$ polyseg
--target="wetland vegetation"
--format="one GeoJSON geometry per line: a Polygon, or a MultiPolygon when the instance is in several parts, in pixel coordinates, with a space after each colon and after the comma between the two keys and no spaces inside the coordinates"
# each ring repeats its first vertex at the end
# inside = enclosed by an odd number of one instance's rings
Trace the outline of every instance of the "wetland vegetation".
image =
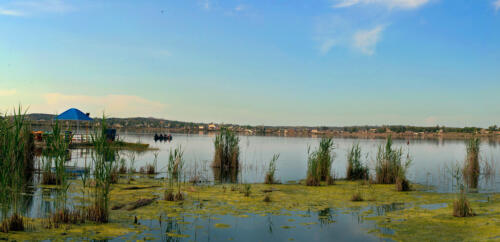
{"type": "MultiPolygon", "coordinates": [[[[391,136],[383,143],[371,144],[377,148],[370,152],[363,140],[339,141],[340,145],[331,138],[311,139],[296,145],[303,147],[304,158],[296,159],[307,169],[298,170],[298,180],[283,179],[297,157],[285,151],[269,149],[272,155],[255,156],[253,163],[247,151],[258,152],[249,148],[248,138],[226,130],[206,139],[207,154],[211,156],[207,164],[197,161],[187,143],[197,141],[186,136],[186,143],[161,144],[160,150],[140,153],[114,149],[105,136],[106,118],[101,119],[100,127],[92,133],[92,149],[87,150],[90,159],[83,155],[73,156],[74,151],[64,141],[60,125],[54,124],[48,144],[39,157],[34,157],[30,126],[19,109],[12,117],[0,119],[1,145],[0,155],[1,215],[0,238],[12,240],[84,239],[146,240],[150,239],[175,241],[212,239],[219,240],[249,240],[237,231],[240,226],[266,231],[258,236],[263,240],[307,239],[300,234],[314,230],[322,241],[332,239],[334,235],[328,233],[327,227],[346,240],[480,240],[494,240],[499,238],[500,195],[497,190],[483,192],[485,175],[496,176],[495,162],[482,160],[481,140],[475,139],[459,144],[465,155],[453,169],[443,169],[442,176],[453,176],[452,190],[442,192],[423,182],[413,182],[410,170],[419,154],[411,151],[409,143],[400,142],[395,146],[391,136]],[[69,167],[73,159],[83,167],[76,175],[69,167]],[[252,179],[252,173],[260,174],[261,179],[252,179]],[[41,201],[42,207],[34,206],[34,201],[41,201]],[[338,156],[345,160],[333,162],[338,156]],[[345,152],[345,156],[335,155],[345,152]]],[[[293,145],[293,138],[286,145],[293,145]]]]}

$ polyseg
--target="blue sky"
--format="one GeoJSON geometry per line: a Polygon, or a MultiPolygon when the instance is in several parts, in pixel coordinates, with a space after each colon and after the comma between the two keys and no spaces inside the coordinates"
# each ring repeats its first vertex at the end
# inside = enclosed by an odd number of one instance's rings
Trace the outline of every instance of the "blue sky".
{"type": "Polygon", "coordinates": [[[218,0],[146,1],[22,0],[16,1],[0,0],[0,111],[6,112],[19,104],[29,108],[29,112],[59,113],[70,107],[77,107],[96,116],[103,112],[118,117],[146,116],[189,121],[276,125],[355,125],[406,124],[410,125],[487,126],[500,123],[500,0],[294,0],[226,1],[218,0]]]}

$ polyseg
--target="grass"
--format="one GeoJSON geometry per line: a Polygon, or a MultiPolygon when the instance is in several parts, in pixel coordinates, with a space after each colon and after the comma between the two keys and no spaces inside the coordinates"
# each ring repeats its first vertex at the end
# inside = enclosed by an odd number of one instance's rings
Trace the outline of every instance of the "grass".
{"type": "Polygon", "coordinates": [[[469,188],[477,188],[479,179],[480,171],[479,157],[480,151],[480,142],[479,138],[474,138],[467,141],[466,148],[467,153],[465,162],[463,170],[463,176],[466,183],[469,188]]]}
{"type": "Polygon", "coordinates": [[[347,154],[347,167],[346,178],[349,180],[365,180],[369,179],[369,171],[368,166],[364,165],[361,161],[361,149],[359,145],[359,143],[355,143],[349,150],[347,154]]]}
{"type": "Polygon", "coordinates": [[[359,202],[364,201],[364,198],[363,198],[361,193],[359,192],[361,191],[357,191],[357,192],[353,194],[350,200],[353,202],[359,202]]]}
{"type": "Polygon", "coordinates": [[[239,139],[234,132],[227,129],[222,129],[220,133],[216,137],[214,141],[214,145],[215,151],[214,158],[212,166],[223,170],[238,169],[239,165],[239,139]]]}
{"type": "Polygon", "coordinates": [[[279,154],[275,154],[271,160],[269,164],[268,170],[266,173],[265,180],[265,184],[273,184],[278,183],[278,182],[275,177],[276,167],[276,163],[279,158],[280,155],[279,154]]]}
{"type": "Polygon", "coordinates": [[[306,182],[307,186],[319,186],[322,181],[325,181],[329,184],[333,184],[334,179],[331,174],[331,168],[334,158],[333,154],[334,146],[332,138],[322,138],[319,145],[318,150],[311,152],[309,146],[308,151],[308,168],[306,182]]]}
{"type": "Polygon", "coordinates": [[[396,189],[399,191],[406,191],[410,190],[409,182],[406,177],[407,171],[411,163],[411,159],[407,153],[405,160],[402,148],[396,149],[392,149],[392,138],[389,136],[387,139],[385,147],[381,145],[379,146],[376,158],[376,175],[375,182],[381,184],[396,184],[396,189]]]}

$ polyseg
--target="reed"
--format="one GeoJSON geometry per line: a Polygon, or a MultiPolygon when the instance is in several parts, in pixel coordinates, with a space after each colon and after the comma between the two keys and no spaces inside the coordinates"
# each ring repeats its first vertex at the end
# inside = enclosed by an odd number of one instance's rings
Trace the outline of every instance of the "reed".
{"type": "Polygon", "coordinates": [[[109,199],[111,187],[113,182],[112,173],[116,157],[116,151],[111,147],[111,143],[107,141],[106,135],[107,125],[106,117],[105,119],[104,115],[101,121],[100,129],[96,129],[92,137],[92,141],[95,151],[92,156],[93,168],[92,173],[94,178],[94,182],[91,185],[93,203],[86,211],[86,218],[91,221],[95,222],[104,223],[108,222],[109,218],[109,199]]]}
{"type": "Polygon", "coordinates": [[[168,201],[183,200],[183,198],[180,187],[182,170],[183,170],[184,162],[183,156],[184,152],[181,146],[179,146],[172,151],[171,149],[169,153],[169,158],[167,166],[166,188],[165,191],[164,199],[168,201]],[[177,181],[177,194],[174,195],[174,182],[177,181]]]}
{"type": "Polygon", "coordinates": [[[349,149],[347,156],[347,167],[346,178],[349,180],[365,180],[369,179],[369,171],[368,166],[363,164],[361,161],[361,149],[358,142],[349,149]]]}
{"type": "Polygon", "coordinates": [[[410,190],[409,183],[406,176],[407,171],[411,163],[411,159],[408,153],[405,160],[402,148],[396,149],[392,149],[392,139],[390,135],[387,139],[385,147],[383,146],[379,146],[376,158],[376,183],[383,184],[396,184],[397,191],[406,191],[410,190]]]}
{"type": "Polygon", "coordinates": [[[222,129],[220,133],[216,137],[214,141],[215,154],[214,155],[213,167],[220,168],[221,170],[238,169],[239,165],[239,139],[234,132],[227,129],[222,129]]]}
{"type": "Polygon", "coordinates": [[[0,201],[2,218],[1,219],[1,229],[9,231],[19,231],[24,230],[24,224],[23,219],[20,213],[20,195],[24,190],[29,179],[31,178],[34,166],[34,141],[29,122],[26,119],[25,113],[20,106],[11,116],[0,117],[0,201]],[[8,209],[13,209],[12,215],[8,218],[8,209]]]}
{"type": "Polygon", "coordinates": [[[479,155],[480,153],[480,142],[479,138],[474,138],[467,141],[466,148],[467,153],[465,162],[463,170],[463,176],[466,183],[469,188],[477,188],[479,179],[480,171],[479,155]]]}
{"type": "Polygon", "coordinates": [[[322,138],[319,145],[318,150],[311,152],[309,146],[308,151],[308,168],[306,181],[306,185],[311,186],[320,186],[321,181],[325,181],[329,184],[333,184],[334,179],[331,174],[331,168],[334,158],[333,150],[335,149],[332,138],[322,138]]]}
{"type": "Polygon", "coordinates": [[[453,206],[453,216],[458,217],[470,217],[475,216],[474,212],[472,210],[469,202],[466,196],[465,189],[462,188],[458,196],[457,200],[454,201],[453,206]]]}
{"type": "Polygon", "coordinates": [[[278,183],[278,182],[275,177],[276,167],[276,163],[279,158],[280,155],[278,154],[274,154],[269,164],[268,170],[266,173],[265,180],[265,184],[273,184],[278,183]]]}

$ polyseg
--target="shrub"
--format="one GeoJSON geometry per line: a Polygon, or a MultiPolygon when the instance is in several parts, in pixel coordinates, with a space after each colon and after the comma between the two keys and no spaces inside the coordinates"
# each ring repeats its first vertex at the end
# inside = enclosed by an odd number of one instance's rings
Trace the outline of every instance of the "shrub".
{"type": "Polygon", "coordinates": [[[166,184],[164,199],[168,201],[183,200],[183,197],[181,193],[180,184],[183,167],[184,163],[183,156],[183,151],[181,146],[173,150],[170,150],[169,156],[169,160],[167,166],[167,173],[168,173],[166,178],[168,181],[166,184]],[[174,197],[174,181],[177,181],[177,185],[178,191],[174,197]]]}
{"type": "Polygon", "coordinates": [[[274,175],[275,175],[276,167],[276,163],[279,158],[280,155],[279,154],[275,154],[271,160],[269,164],[269,166],[268,170],[266,174],[265,180],[265,184],[273,184],[277,183],[277,182],[274,175]]]}
{"type": "Polygon", "coordinates": [[[350,148],[348,153],[347,156],[347,169],[346,178],[349,180],[367,180],[369,177],[369,171],[367,166],[362,164],[361,159],[361,149],[358,142],[350,148]]]}
{"type": "Polygon", "coordinates": [[[356,202],[364,201],[364,200],[360,192],[358,191],[352,195],[351,200],[351,201],[356,202]]]}

